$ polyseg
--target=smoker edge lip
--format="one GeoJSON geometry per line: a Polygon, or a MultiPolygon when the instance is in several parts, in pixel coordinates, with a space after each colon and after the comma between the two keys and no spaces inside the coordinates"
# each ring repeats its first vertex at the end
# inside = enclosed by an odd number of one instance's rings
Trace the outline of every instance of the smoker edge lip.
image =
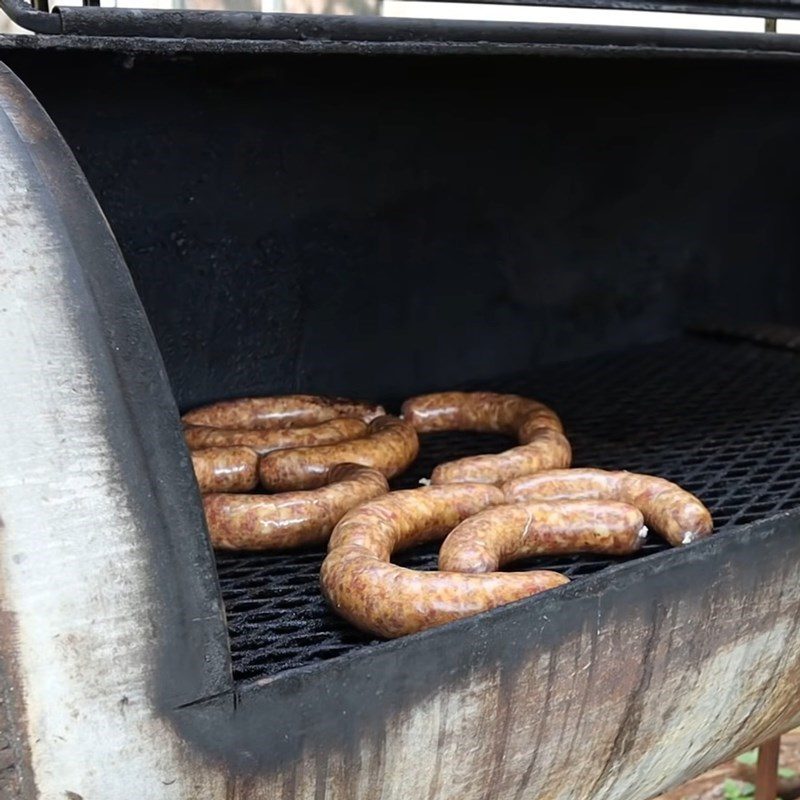
{"type": "Polygon", "coordinates": [[[233,691],[241,695],[281,681],[325,671],[328,665],[346,666],[349,662],[358,661],[377,649],[388,655],[407,646],[423,645],[444,631],[449,631],[452,636],[466,635],[477,626],[492,620],[500,621],[511,618],[524,609],[532,615],[543,616],[542,605],[546,604],[548,610],[559,610],[568,602],[598,595],[605,588],[603,584],[611,585],[616,578],[633,584],[645,574],[654,575],[672,568],[678,568],[687,562],[711,558],[725,539],[740,539],[743,533],[758,535],[785,520],[797,520],[800,516],[799,511],[785,511],[772,514],[761,520],[717,533],[690,545],[660,551],[609,566],[599,571],[544,592],[503,605],[471,617],[462,618],[446,624],[394,639],[385,640],[376,645],[370,645],[318,662],[288,669],[272,675],[235,682],[233,691]]]}
{"type": "MultiPolygon", "coordinates": [[[[113,447],[124,453],[122,481],[131,489],[131,496],[148,497],[140,512],[143,524],[159,530],[143,543],[155,580],[153,591],[163,612],[164,637],[156,636],[154,658],[160,658],[154,691],[162,698],[173,697],[173,703],[231,687],[232,680],[224,610],[196,482],[176,466],[182,459],[189,463],[175,403],[153,335],[117,243],[84,176],[58,130],[33,95],[8,67],[0,62],[0,118],[7,118],[17,138],[8,144],[11,154],[27,153],[38,180],[46,189],[49,214],[68,231],[71,259],[64,268],[72,278],[79,276],[70,287],[73,304],[95,309],[104,347],[111,361],[105,374],[108,416],[115,424],[103,423],[113,447]],[[142,434],[120,442],[126,424],[142,434]],[[173,474],[173,480],[165,483],[154,476],[153,466],[159,464],[154,473],[173,474]],[[197,501],[186,510],[186,497],[197,492],[197,501]]],[[[98,332],[86,323],[85,338],[98,332]]]]}
{"type": "MultiPolygon", "coordinates": [[[[378,735],[381,728],[443,689],[501,670],[507,676],[570,643],[570,637],[594,619],[605,633],[642,631],[653,625],[657,609],[670,610],[681,603],[700,605],[711,596],[724,596],[731,612],[744,608],[749,592],[741,586],[751,577],[790,568],[792,556],[800,554],[797,533],[800,523],[800,510],[779,513],[720,534],[686,548],[678,548],[614,566],[575,583],[467,619],[261,679],[235,684],[231,692],[224,692],[166,712],[182,736],[212,759],[222,759],[240,773],[272,773],[301,757],[304,747],[350,751],[364,735],[378,735]]],[[[719,639],[707,645],[713,650],[747,641],[747,627],[739,642],[719,639]]],[[[686,663],[685,674],[699,670],[700,663],[686,663]]]]}
{"type": "MultiPolygon", "coordinates": [[[[147,10],[64,7],[50,13],[31,12],[47,30],[46,36],[0,35],[0,48],[96,49],[136,54],[249,53],[396,55],[556,55],[598,57],[635,56],[790,59],[800,54],[800,36],[788,34],[726,32],[605,26],[401,19],[374,17],[147,10]]],[[[30,8],[21,0],[0,0],[0,8],[12,1],[14,7],[30,8]]]]}

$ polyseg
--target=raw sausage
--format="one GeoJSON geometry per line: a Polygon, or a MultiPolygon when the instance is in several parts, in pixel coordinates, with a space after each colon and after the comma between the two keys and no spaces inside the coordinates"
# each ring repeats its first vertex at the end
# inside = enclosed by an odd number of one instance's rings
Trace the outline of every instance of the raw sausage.
{"type": "Polygon", "coordinates": [[[563,432],[561,421],[553,410],[540,402],[517,395],[486,392],[442,392],[409,398],[402,406],[402,417],[410,422],[418,432],[462,430],[502,433],[515,436],[522,446],[501,453],[464,458],[438,465],[432,473],[431,482],[435,484],[474,482],[498,484],[535,471],[569,466],[571,462],[571,448],[563,432]]]}
{"type": "Polygon", "coordinates": [[[443,484],[467,482],[488,483],[498,485],[517,477],[539,471],[570,466],[572,455],[570,443],[563,434],[551,429],[540,428],[533,439],[527,444],[512,448],[501,453],[480,455],[455,460],[438,465],[432,472],[431,479],[432,484],[443,484]]]}
{"type": "Polygon", "coordinates": [[[244,398],[218,402],[195,409],[185,414],[182,419],[188,424],[237,429],[271,429],[313,425],[339,417],[355,417],[367,423],[386,412],[381,406],[352,400],[309,395],[288,395],[283,396],[244,398]]]}
{"type": "Polygon", "coordinates": [[[276,451],[262,457],[259,468],[259,475],[262,486],[271,491],[281,492],[316,488],[324,484],[329,468],[337,463],[350,462],[375,468],[389,479],[407,468],[417,455],[419,446],[416,430],[407,423],[389,415],[384,415],[369,423],[367,436],[336,444],[276,451]]]}
{"type": "Polygon", "coordinates": [[[601,553],[609,555],[627,555],[637,551],[647,534],[642,513],[633,506],[613,501],[584,501],[539,501],[493,507],[469,518],[453,529],[442,545],[439,556],[439,569],[446,571],[477,573],[493,572],[506,563],[527,557],[581,553],[601,553]]]}
{"type": "Polygon", "coordinates": [[[445,572],[420,572],[399,567],[389,561],[395,550],[442,538],[451,529],[468,517],[503,501],[503,493],[495,487],[483,484],[460,484],[394,492],[364,504],[345,515],[335,528],[329,544],[329,551],[321,570],[322,590],[333,609],[358,628],[378,636],[394,638],[476,614],[568,582],[567,578],[557,573],[545,571],[475,575],[445,572]]]}
{"type": "Polygon", "coordinates": [[[393,565],[389,559],[395,550],[438,539],[464,519],[503,500],[502,493],[495,487],[482,484],[459,484],[396,492],[368,503],[348,513],[335,528],[321,572],[323,592],[334,610],[360,629],[391,639],[484,611],[568,582],[567,578],[554,572],[502,573],[476,575],[442,572],[418,572],[393,565]]]}
{"type": "Polygon", "coordinates": [[[204,497],[204,508],[212,545],[218,549],[241,550],[273,550],[326,543],[335,525],[347,511],[366,501],[389,492],[386,478],[376,470],[355,464],[338,464],[328,472],[327,485],[316,490],[267,495],[213,494],[204,497]]]}
{"type": "Polygon", "coordinates": [[[490,392],[462,392],[450,391],[417,396],[406,400],[402,407],[402,417],[412,424],[418,432],[446,431],[451,430],[493,432],[515,436],[522,445],[529,442],[538,428],[547,428],[563,433],[562,424],[554,411],[540,402],[514,394],[501,394],[490,392]]]}
{"type": "Polygon", "coordinates": [[[257,470],[258,454],[248,447],[213,447],[197,450],[191,453],[192,462],[197,482],[202,493],[215,492],[244,492],[252,490],[257,484],[257,470]]]}
{"type": "Polygon", "coordinates": [[[674,546],[687,544],[710,535],[713,531],[713,521],[710,513],[697,497],[673,483],[659,477],[622,471],[608,471],[597,469],[573,469],[542,472],[508,482],[502,487],[508,502],[575,499],[616,500],[630,504],[640,509],[647,525],[665,538],[674,546]]]}
{"type": "Polygon", "coordinates": [[[188,447],[192,449],[215,446],[234,446],[238,445],[250,447],[260,455],[276,450],[302,446],[310,446],[334,443],[364,436],[367,431],[367,424],[359,419],[342,417],[308,427],[276,429],[272,430],[256,429],[230,429],[191,425],[185,427],[184,434],[188,447]]]}

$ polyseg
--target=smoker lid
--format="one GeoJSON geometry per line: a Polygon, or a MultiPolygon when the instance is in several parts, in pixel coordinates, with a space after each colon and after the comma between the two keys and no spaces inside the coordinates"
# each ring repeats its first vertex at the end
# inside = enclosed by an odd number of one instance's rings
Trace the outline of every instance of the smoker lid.
{"type": "MultiPolygon", "coordinates": [[[[138,37],[201,40],[205,39],[299,41],[312,45],[319,42],[386,43],[446,42],[459,43],[497,38],[499,31],[526,31],[523,38],[536,39],[536,26],[526,23],[517,25],[433,20],[413,20],[368,16],[343,16],[227,11],[101,8],[98,0],[85,0],[82,7],[55,7],[48,12],[48,0],[0,0],[0,8],[17,24],[36,33],[102,37],[138,37]]],[[[748,16],[767,18],[800,18],[800,0],[695,0],[568,0],[491,0],[506,5],[551,6],[748,16]]]]}

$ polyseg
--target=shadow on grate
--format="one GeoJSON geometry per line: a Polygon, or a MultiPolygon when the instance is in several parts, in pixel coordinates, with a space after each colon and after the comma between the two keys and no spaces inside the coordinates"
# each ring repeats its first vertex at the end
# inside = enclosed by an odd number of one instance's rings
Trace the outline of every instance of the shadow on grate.
{"type": "MultiPolygon", "coordinates": [[[[800,506],[800,358],[796,354],[739,343],[723,343],[705,339],[686,339],[643,347],[621,353],[542,368],[534,373],[481,383],[481,388],[518,392],[550,402],[560,413],[573,445],[575,466],[593,466],[653,473],[674,480],[699,496],[711,508],[718,531],[758,520],[775,513],[800,506]]],[[[280,554],[218,554],[217,564],[227,614],[235,676],[240,680],[262,677],[367,646],[376,646],[377,641],[353,629],[329,610],[319,591],[318,572],[324,553],[320,550],[280,554]]],[[[424,436],[420,457],[409,472],[394,482],[394,488],[412,488],[440,462],[471,454],[500,451],[512,444],[507,438],[480,434],[443,433],[424,436]]],[[[591,556],[538,558],[518,567],[555,569],[577,580],[620,560],[591,556]]],[[[435,569],[437,545],[399,555],[397,563],[416,569],[435,569]]],[[[662,550],[666,546],[652,533],[636,558],[662,550]]]]}

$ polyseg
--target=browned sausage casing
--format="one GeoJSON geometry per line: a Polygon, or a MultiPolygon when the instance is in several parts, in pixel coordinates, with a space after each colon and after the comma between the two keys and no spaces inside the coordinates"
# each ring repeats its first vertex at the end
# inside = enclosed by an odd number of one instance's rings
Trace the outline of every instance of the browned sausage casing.
{"type": "Polygon", "coordinates": [[[320,571],[323,592],[334,610],[361,630],[383,637],[394,638],[476,614],[568,582],[567,578],[554,572],[496,573],[480,575],[440,572],[419,572],[393,565],[389,560],[395,550],[438,539],[466,518],[504,500],[502,492],[495,487],[483,484],[458,484],[395,492],[364,504],[345,515],[336,527],[329,543],[329,551],[320,571]]]}
{"type": "Polygon", "coordinates": [[[441,392],[411,398],[403,403],[402,414],[419,432],[458,430],[496,432],[516,436],[522,446],[500,453],[465,458],[439,465],[431,475],[432,484],[476,482],[497,484],[539,470],[570,466],[571,460],[571,449],[560,420],[553,410],[538,401],[516,395],[487,392],[441,392]]]}
{"type": "Polygon", "coordinates": [[[381,406],[352,400],[309,395],[289,395],[285,396],[245,398],[223,401],[198,408],[186,413],[182,418],[185,423],[219,428],[240,429],[271,429],[313,425],[339,417],[352,417],[368,422],[385,413],[381,406]]]}
{"type": "Polygon", "coordinates": [[[336,444],[276,451],[262,457],[259,468],[260,483],[267,489],[275,492],[311,489],[324,485],[329,468],[338,463],[349,462],[371,467],[379,471],[389,479],[407,468],[417,455],[419,446],[417,433],[409,424],[389,415],[385,415],[374,420],[368,425],[368,436],[336,444]]]}
{"type": "Polygon", "coordinates": [[[563,434],[551,429],[540,428],[533,439],[527,444],[496,454],[489,454],[463,458],[438,465],[431,474],[431,483],[442,484],[468,482],[500,484],[517,477],[539,471],[570,466],[572,454],[569,442],[563,434]]]}
{"type": "Polygon", "coordinates": [[[498,506],[484,511],[462,522],[446,538],[440,550],[439,569],[446,571],[477,573],[495,572],[501,566],[512,561],[533,556],[581,553],[601,553],[609,555],[626,555],[637,551],[647,534],[642,513],[632,506],[614,501],[541,501],[498,506]]]}
{"type": "Polygon", "coordinates": [[[334,443],[364,436],[367,431],[367,424],[360,419],[350,418],[338,418],[309,427],[276,429],[272,430],[256,429],[229,429],[190,425],[183,429],[188,448],[193,449],[216,446],[247,446],[262,455],[272,451],[302,446],[311,446],[334,443]]]}
{"type": "Polygon", "coordinates": [[[335,525],[347,511],[366,501],[389,492],[386,478],[376,470],[353,464],[339,464],[331,469],[327,478],[327,485],[314,491],[291,492],[273,495],[212,494],[204,496],[204,508],[212,545],[219,549],[244,550],[275,550],[323,543],[327,541],[335,525]]]}
{"type": "Polygon", "coordinates": [[[554,411],[540,402],[517,395],[488,392],[463,392],[449,391],[417,396],[406,400],[402,407],[402,417],[412,424],[418,432],[446,431],[451,430],[495,432],[515,436],[522,445],[531,440],[535,430],[542,428],[563,432],[562,424],[554,411]]]}
{"type": "Polygon", "coordinates": [[[257,484],[257,468],[258,454],[248,447],[212,447],[191,452],[192,464],[201,493],[216,492],[244,492],[252,490],[257,484]]]}
{"type": "Polygon", "coordinates": [[[697,497],[673,483],[658,477],[622,471],[608,471],[597,469],[572,469],[544,472],[511,481],[502,487],[508,502],[573,499],[616,500],[638,507],[644,515],[645,523],[675,546],[689,543],[708,536],[713,532],[713,521],[710,513],[697,497]]]}

